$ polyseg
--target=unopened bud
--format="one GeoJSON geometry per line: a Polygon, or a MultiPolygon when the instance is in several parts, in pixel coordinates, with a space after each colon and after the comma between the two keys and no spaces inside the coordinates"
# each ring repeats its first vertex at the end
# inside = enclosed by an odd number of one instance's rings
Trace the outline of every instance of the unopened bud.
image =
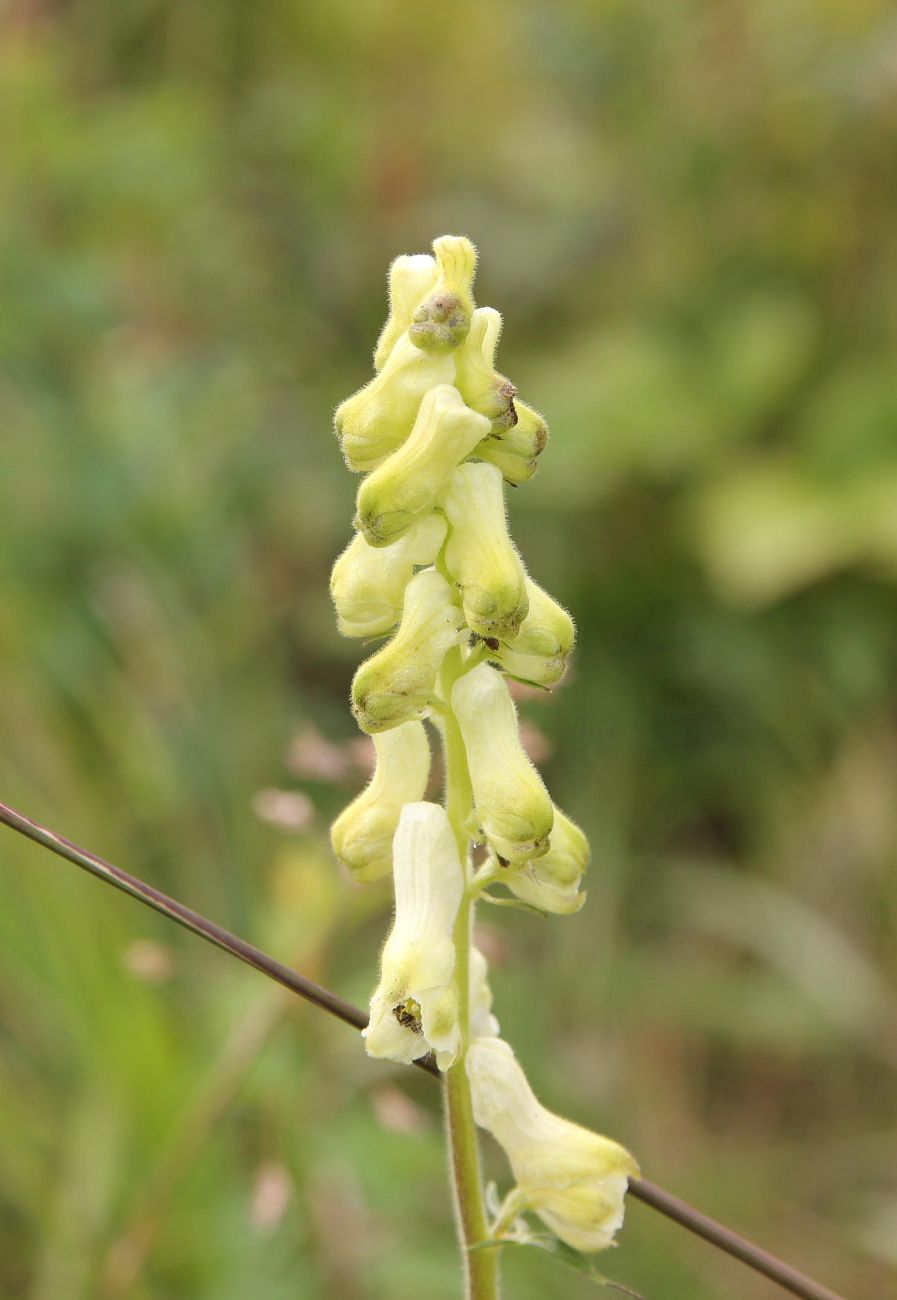
{"type": "Polygon", "coordinates": [[[439,275],[431,292],[413,312],[408,334],[413,345],[427,352],[445,353],[456,349],[467,337],[474,308],[472,289],[477,257],[475,247],[465,237],[443,236],[434,242],[433,249],[439,268],[439,275]]]}
{"type": "Polygon", "coordinates": [[[391,263],[388,280],[389,316],[380,334],[374,354],[374,365],[377,372],[382,369],[398,339],[411,325],[413,312],[424,297],[432,290],[438,275],[438,268],[435,259],[428,254],[400,255],[391,263]]]}
{"type": "Polygon", "coordinates": [[[444,384],[431,390],[422,401],[412,432],[401,448],[362,482],[358,492],[355,525],[373,547],[387,546],[400,537],[424,514],[432,510],[440,493],[453,471],[473,449],[488,430],[488,420],[467,408],[455,387],[444,384]]]}
{"type": "Polygon", "coordinates": [[[361,534],[357,534],[336,561],[331,576],[331,593],[336,609],[339,632],[344,636],[370,638],[391,631],[399,621],[406,587],[414,573],[414,567],[433,564],[445,537],[447,525],[443,515],[435,513],[424,517],[396,542],[385,548],[372,548],[361,534]]]}
{"type": "Polygon", "coordinates": [[[585,902],[586,894],[580,891],[580,884],[590,858],[588,841],[583,831],[556,806],[547,854],[517,869],[503,872],[500,879],[518,898],[542,911],[558,914],[569,914],[577,912],[585,902]]]}
{"type": "Polygon", "coordinates": [[[518,635],[509,645],[502,644],[493,657],[512,675],[525,681],[548,687],[557,683],[565,671],[567,659],[575,641],[575,628],[572,619],[565,609],[527,575],[526,582],[529,608],[518,635]]]}
{"type": "Polygon", "coordinates": [[[463,639],[461,610],[453,603],[450,585],[433,569],[425,569],[415,575],[406,588],[401,621],[395,638],[359,667],[352,682],[352,710],[361,729],[371,735],[425,715],[433,704],[437,676],[446,652],[463,639]]]}
{"type": "Polygon", "coordinates": [[[525,863],[546,853],[553,822],[553,809],[551,800],[538,773],[527,757],[520,740],[515,707],[501,673],[482,663],[457,680],[452,690],[452,704],[463,736],[474,798],[474,815],[488,843],[499,857],[513,864],[525,863]]]}
{"type": "Polygon", "coordinates": [[[494,361],[502,324],[501,315],[494,308],[482,307],[474,311],[469,335],[457,355],[457,367],[456,384],[467,404],[490,420],[493,433],[500,433],[517,423],[514,401],[518,390],[513,383],[494,369],[494,361]]]}
{"type": "Polygon", "coordinates": [[[399,448],[411,432],[423,399],[430,389],[437,385],[453,383],[455,369],[452,356],[424,353],[412,344],[406,335],[402,335],[392,349],[380,373],[364,387],[343,402],[335,412],[335,429],[347,465],[353,471],[366,472],[374,468],[399,448]]]}
{"type": "Polygon", "coordinates": [[[446,566],[462,594],[465,617],[471,630],[483,637],[514,640],[528,612],[528,598],[523,565],[508,533],[501,474],[495,467],[487,464],[467,462],[455,470],[440,500],[452,528],[445,552],[446,566]]]}
{"type": "Polygon", "coordinates": [[[477,448],[476,455],[499,469],[507,482],[518,484],[530,479],[536,471],[538,457],[545,448],[548,438],[548,426],[539,414],[520,400],[516,400],[514,406],[517,416],[516,424],[500,431],[496,431],[477,448]]]}
{"type": "Polygon", "coordinates": [[[331,842],[334,852],[358,881],[373,881],[389,873],[392,867],[393,840],[404,804],[421,800],[425,792],[430,766],[430,749],[423,723],[413,721],[374,736],[376,763],[374,774],[368,786],[338,817],[331,828],[331,842]]]}

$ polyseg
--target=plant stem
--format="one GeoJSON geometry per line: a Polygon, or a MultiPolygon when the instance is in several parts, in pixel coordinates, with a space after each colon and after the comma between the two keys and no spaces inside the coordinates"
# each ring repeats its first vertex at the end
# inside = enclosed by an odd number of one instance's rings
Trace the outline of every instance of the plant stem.
{"type": "Polygon", "coordinates": [[[445,770],[445,803],[465,877],[465,891],[455,926],[454,937],[456,956],[455,980],[461,1030],[461,1048],[457,1062],[445,1074],[444,1091],[458,1233],[464,1260],[466,1291],[469,1300],[499,1300],[499,1252],[490,1249],[470,1251],[488,1236],[477,1135],[465,1062],[469,1036],[470,991],[469,986],[470,951],[474,906],[470,893],[469,839],[466,827],[473,800],[463,739],[451,705],[451,687],[468,666],[457,647],[446,657],[441,676],[441,691],[446,711],[441,715],[445,770]]]}

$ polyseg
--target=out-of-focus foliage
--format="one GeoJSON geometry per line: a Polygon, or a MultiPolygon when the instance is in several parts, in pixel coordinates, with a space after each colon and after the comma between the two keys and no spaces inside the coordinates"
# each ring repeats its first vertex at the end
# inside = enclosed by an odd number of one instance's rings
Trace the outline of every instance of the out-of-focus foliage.
{"type": "MultiPolygon", "coordinates": [[[[630,1145],[646,1171],[854,1295],[885,1295],[897,1267],[897,949],[897,731],[897,371],[897,25],[887,0],[572,3],[261,0],[259,4],[10,0],[0,11],[0,430],[2,434],[0,613],[1,795],[364,1001],[372,984],[389,895],[349,886],[326,851],[326,823],[362,781],[365,751],[349,734],[344,701],[357,647],[338,642],[327,598],[327,569],[346,539],[352,492],[329,427],[332,406],[368,377],[389,258],[448,230],[470,234],[483,253],[479,297],[507,315],[500,365],[549,419],[553,435],[537,476],[510,503],[528,567],[578,615],[577,666],[550,709],[526,704],[552,792],[593,838],[589,908],[555,927],[508,911],[485,917],[499,1012],[545,1101],[630,1145]]],[[[0,1293],[35,1300],[454,1297],[457,1281],[435,1095],[427,1080],[370,1064],[349,1031],[286,1002],[251,974],[3,832],[0,863],[0,1293]]],[[[635,1204],[608,1270],[649,1297],[767,1296],[767,1286],[635,1204]]],[[[578,1297],[586,1283],[508,1254],[509,1295],[578,1297]]]]}

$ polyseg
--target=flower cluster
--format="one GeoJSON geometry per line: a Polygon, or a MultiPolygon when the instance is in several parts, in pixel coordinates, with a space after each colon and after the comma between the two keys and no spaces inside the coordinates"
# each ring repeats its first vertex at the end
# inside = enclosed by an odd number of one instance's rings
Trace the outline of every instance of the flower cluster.
{"type": "Polygon", "coordinates": [[[334,566],[330,587],[341,633],[350,637],[389,637],[358,669],[352,683],[352,711],[361,729],[373,737],[377,764],[370,785],[345,809],[331,828],[333,850],[357,880],[368,881],[393,873],[395,921],[384,946],[365,1039],[369,1055],[407,1063],[433,1053],[440,1069],[463,1068],[470,1082],[475,1118],[505,1148],[517,1184],[498,1216],[496,1232],[519,1212],[536,1211],[558,1236],[580,1250],[606,1247],[622,1220],[626,1179],[638,1169],[624,1148],[553,1115],[538,1104],[492,1013],[485,959],[468,938],[473,901],[500,884],[525,905],[558,915],[577,911],[585,899],[580,885],[590,857],[585,834],[553,802],[521,741],[509,678],[550,688],[562,678],[575,638],[570,615],[529,577],[508,530],[503,485],[530,479],[549,435],[543,419],[518,398],[516,386],[494,368],[502,318],[473,302],[476,251],[465,238],[442,237],[429,255],[399,257],[390,268],[389,315],[374,352],[375,378],[336,410],[335,426],[346,464],[361,474],[352,540],[334,566]],[[426,718],[445,741],[450,728],[463,747],[464,786],[471,796],[461,818],[426,798],[431,757],[426,718]],[[483,849],[476,868],[468,848],[471,840],[483,849]]]}

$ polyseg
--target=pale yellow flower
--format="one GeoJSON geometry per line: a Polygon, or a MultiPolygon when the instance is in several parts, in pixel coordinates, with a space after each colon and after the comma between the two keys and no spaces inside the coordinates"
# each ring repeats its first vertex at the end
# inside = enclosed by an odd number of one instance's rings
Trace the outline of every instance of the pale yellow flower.
{"type": "Polygon", "coordinates": [[[417,566],[432,565],[441,547],[448,527],[444,517],[435,513],[424,517],[396,542],[385,548],[372,548],[361,534],[357,534],[336,561],[331,576],[331,594],[336,609],[339,632],[344,636],[370,638],[391,631],[396,625],[401,614],[405,590],[417,566]]]}
{"type": "Polygon", "coordinates": [[[400,336],[405,333],[412,323],[412,314],[419,304],[434,288],[439,272],[436,260],[428,254],[400,255],[391,264],[388,277],[389,315],[378,339],[374,354],[374,365],[377,372],[382,369],[400,336]]]}

